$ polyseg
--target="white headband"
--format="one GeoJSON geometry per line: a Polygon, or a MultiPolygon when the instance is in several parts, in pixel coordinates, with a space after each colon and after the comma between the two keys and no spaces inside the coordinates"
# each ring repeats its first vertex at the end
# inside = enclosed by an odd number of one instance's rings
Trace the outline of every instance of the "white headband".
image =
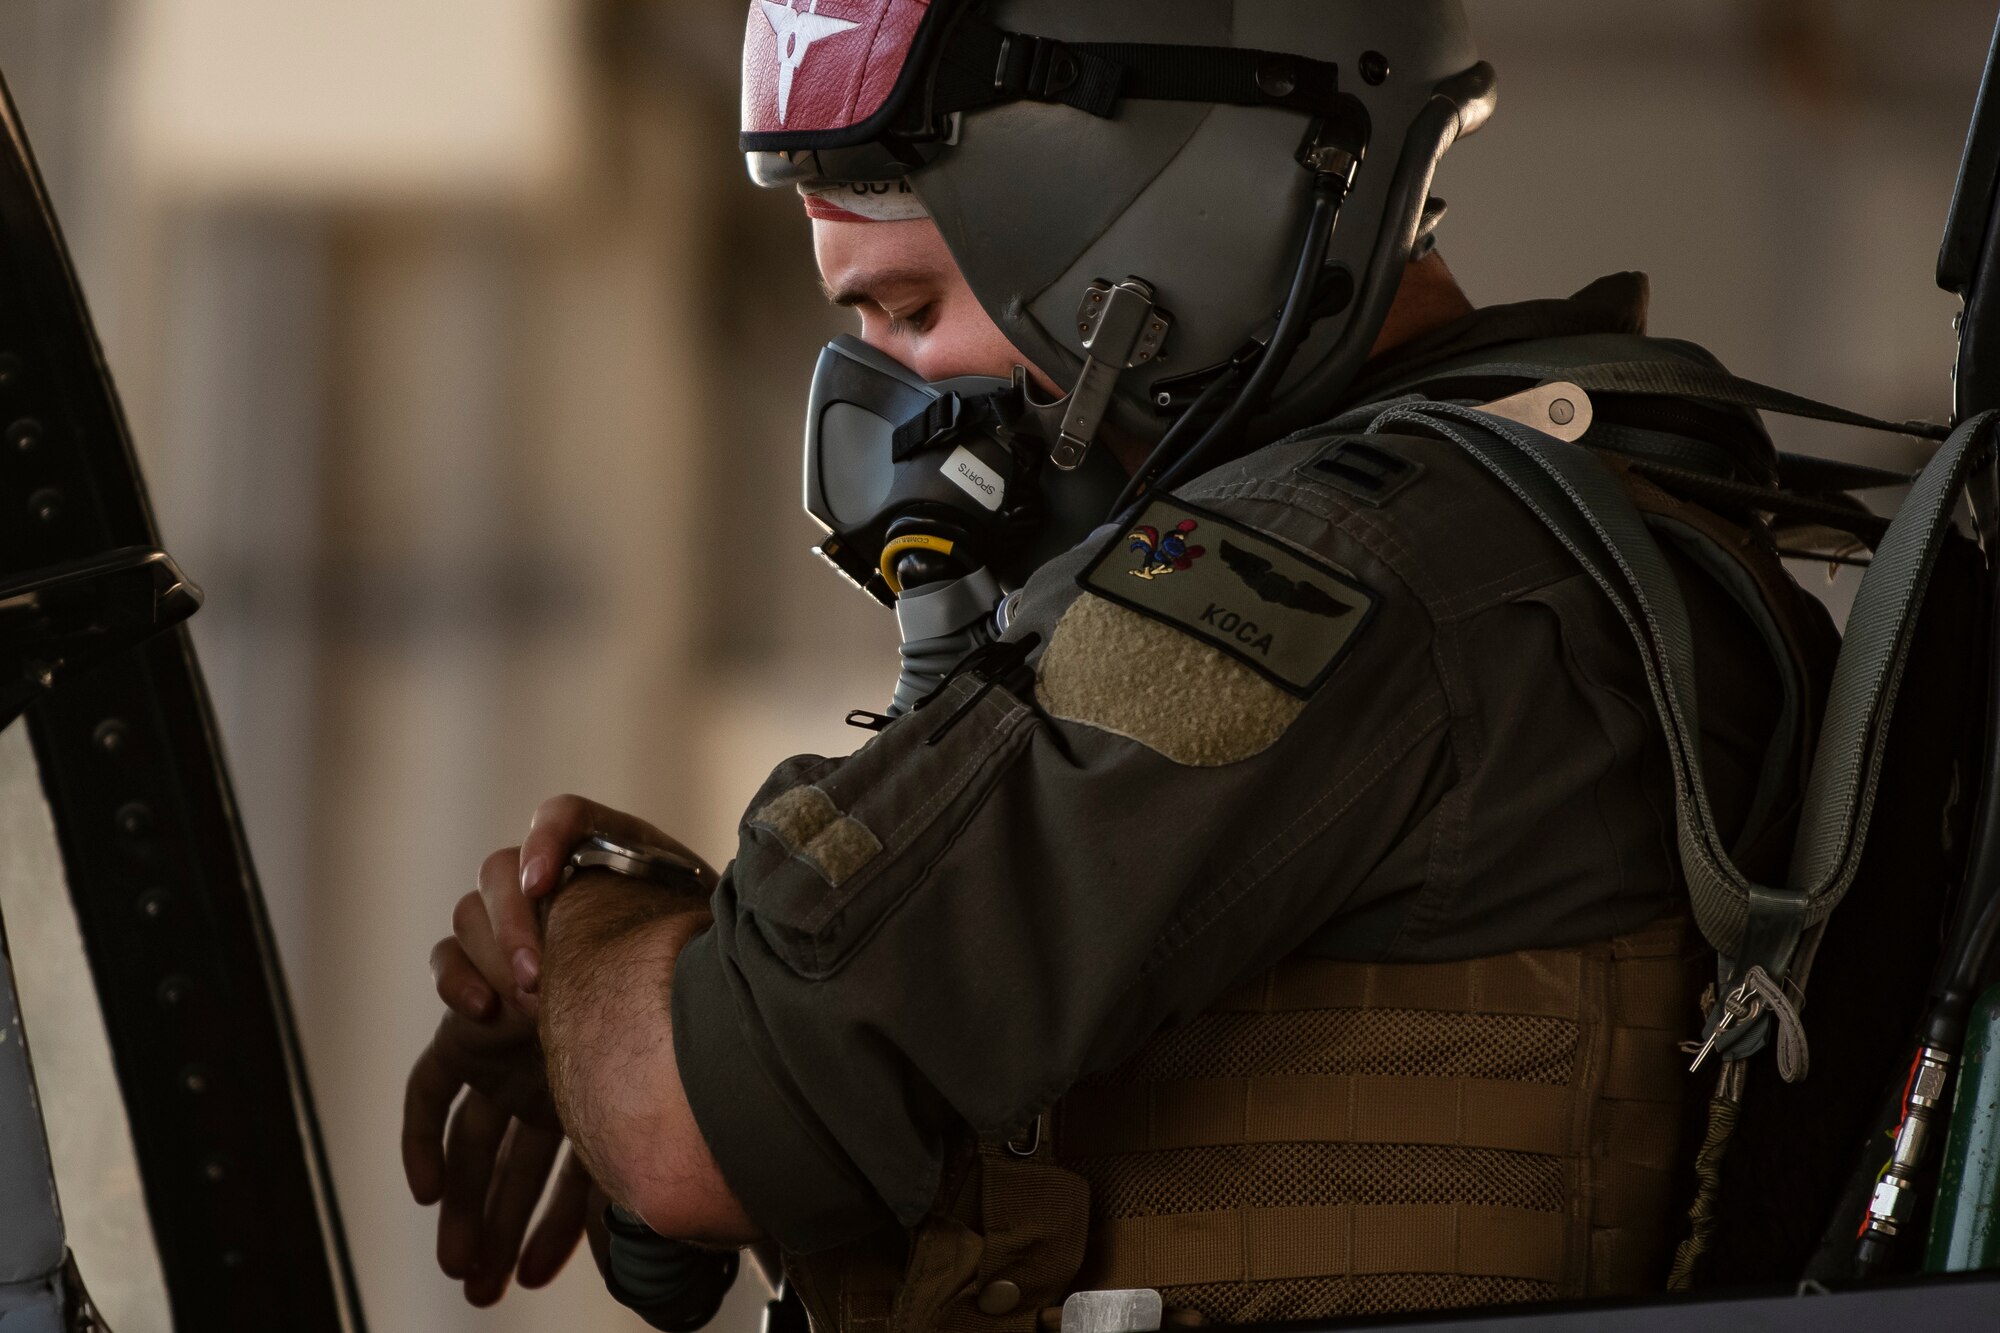
{"type": "Polygon", "coordinates": [[[809,216],[833,221],[902,221],[929,217],[928,213],[907,181],[900,179],[893,182],[840,182],[798,186],[809,216]]]}

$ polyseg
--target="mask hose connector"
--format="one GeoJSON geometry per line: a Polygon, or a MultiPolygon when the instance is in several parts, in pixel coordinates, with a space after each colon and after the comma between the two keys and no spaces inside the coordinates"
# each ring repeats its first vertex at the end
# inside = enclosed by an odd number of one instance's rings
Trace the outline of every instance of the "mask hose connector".
{"type": "Polygon", "coordinates": [[[936,687],[967,654],[999,637],[995,614],[1006,593],[990,570],[983,567],[957,580],[924,585],[899,596],[895,608],[902,640],[900,649],[901,665],[888,716],[900,716],[936,687]]]}

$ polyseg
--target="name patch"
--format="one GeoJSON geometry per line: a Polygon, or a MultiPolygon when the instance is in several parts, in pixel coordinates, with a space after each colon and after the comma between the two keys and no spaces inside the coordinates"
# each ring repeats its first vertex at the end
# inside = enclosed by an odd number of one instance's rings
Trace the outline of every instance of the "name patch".
{"type": "Polygon", "coordinates": [[[1372,616],[1378,598],[1347,571],[1259,535],[1240,524],[1170,497],[1150,501],[1131,524],[1111,541],[1078,576],[1081,587],[1207,641],[1301,699],[1323,684],[1372,616]]]}

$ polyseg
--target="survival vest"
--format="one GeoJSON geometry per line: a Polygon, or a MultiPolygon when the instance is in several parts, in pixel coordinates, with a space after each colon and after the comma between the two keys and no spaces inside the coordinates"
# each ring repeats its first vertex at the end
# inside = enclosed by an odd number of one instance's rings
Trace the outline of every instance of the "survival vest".
{"type": "Polygon", "coordinates": [[[1222,1324],[1648,1292],[1661,1286],[1672,1247],[1685,1059],[1678,1050],[1696,993],[1684,921],[1669,920],[1611,942],[1447,964],[1360,964],[1296,957],[1229,996],[1192,1023],[1159,1033],[1122,1066],[1070,1091],[1021,1141],[986,1145],[963,1162],[946,1206],[916,1231],[787,1262],[818,1328],[880,1333],[926,1330],[1008,1333],[1052,1326],[1064,1297],[1074,1289],[1158,1288],[1172,1317],[1222,1324]]]}

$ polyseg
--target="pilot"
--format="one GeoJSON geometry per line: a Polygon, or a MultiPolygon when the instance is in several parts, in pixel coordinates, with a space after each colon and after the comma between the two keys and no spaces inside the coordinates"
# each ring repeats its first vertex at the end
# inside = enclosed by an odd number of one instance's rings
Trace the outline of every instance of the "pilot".
{"type": "Polygon", "coordinates": [[[1669,387],[1720,372],[1699,347],[1645,337],[1646,279],[1617,273],[1564,298],[1474,309],[1435,248],[1432,167],[1493,105],[1458,0],[1338,4],[1196,0],[756,0],[746,23],[743,142],[758,181],[803,193],[824,286],[861,327],[822,359],[811,429],[821,468],[845,458],[833,433],[898,391],[964,409],[872,437],[879,466],[929,470],[963,445],[1022,503],[999,525],[971,492],[959,517],[822,513],[855,581],[902,605],[907,652],[895,705],[853,755],[788,759],[747,803],[733,860],[694,892],[566,863],[590,834],[692,856],[652,822],[566,795],[543,804],[522,844],[489,857],[432,961],[448,1014],[411,1076],[403,1149],[419,1201],[441,1201],[439,1262],[479,1303],[553,1272],[585,1223],[590,1182],[658,1236],[718,1247],[769,1246],[821,1329],[1044,1329],[1077,1291],[1154,1289],[1170,1322],[1227,1324],[1657,1291],[1685,1231],[1680,1136],[1701,979],[1676,840],[1676,781],[1640,649],[1620,608],[1530,505],[1409,404],[1462,403],[1599,447],[1641,507],[1696,535],[1667,547],[1694,634],[1702,767],[1715,823],[1744,866],[1772,876],[1790,844],[1803,736],[1773,734],[1792,665],[1813,685],[1832,631],[1756,536],[1755,520],[1661,490],[1623,461],[1662,455],[1740,486],[1770,485],[1775,455],[1754,411],[1669,387]],[[524,1255],[521,1237],[565,1135],[575,1152],[524,1255]],[[940,621],[909,609],[945,592],[973,610],[940,621]]]}

